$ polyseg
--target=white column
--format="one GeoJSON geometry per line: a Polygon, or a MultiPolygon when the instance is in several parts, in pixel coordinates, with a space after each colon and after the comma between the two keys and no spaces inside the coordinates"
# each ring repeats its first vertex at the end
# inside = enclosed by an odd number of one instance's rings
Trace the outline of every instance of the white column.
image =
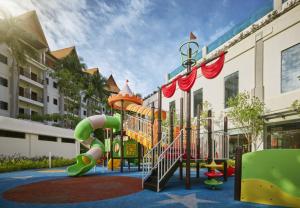
{"type": "Polygon", "coordinates": [[[273,0],[273,10],[281,11],[282,7],[282,0],[273,0]]]}

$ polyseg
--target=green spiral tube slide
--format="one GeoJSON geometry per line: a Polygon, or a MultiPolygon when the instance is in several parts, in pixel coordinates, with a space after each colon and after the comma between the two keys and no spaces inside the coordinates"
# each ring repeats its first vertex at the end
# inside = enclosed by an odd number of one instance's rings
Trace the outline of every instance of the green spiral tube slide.
{"type": "Polygon", "coordinates": [[[75,129],[74,134],[75,139],[76,139],[90,148],[88,152],[77,155],[76,159],[77,163],[67,168],[67,172],[69,176],[81,176],[87,172],[96,165],[96,160],[101,158],[104,152],[104,144],[97,139],[91,136],[94,130],[101,128],[112,128],[117,131],[121,130],[120,129],[120,114],[114,114],[114,116],[107,116],[103,114],[101,115],[96,115],[86,118],[79,122],[75,129]]]}

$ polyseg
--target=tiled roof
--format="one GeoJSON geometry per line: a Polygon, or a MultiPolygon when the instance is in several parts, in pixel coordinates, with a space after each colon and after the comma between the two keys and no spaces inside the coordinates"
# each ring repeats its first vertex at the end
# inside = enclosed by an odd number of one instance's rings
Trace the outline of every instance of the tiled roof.
{"type": "Polygon", "coordinates": [[[120,90],[115,81],[112,75],[111,74],[107,80],[107,83],[106,90],[112,93],[117,93],[115,94],[119,93],[120,90]]]}
{"type": "Polygon", "coordinates": [[[37,15],[36,11],[33,10],[20,15],[15,18],[19,21],[19,27],[23,29],[25,31],[35,36],[35,38],[45,46],[49,48],[48,43],[46,38],[44,32],[37,15]]]}
{"type": "Polygon", "coordinates": [[[66,57],[70,54],[71,54],[72,51],[76,49],[75,48],[74,46],[66,48],[65,48],[50,52],[52,56],[53,56],[58,59],[62,59],[66,57]]]}

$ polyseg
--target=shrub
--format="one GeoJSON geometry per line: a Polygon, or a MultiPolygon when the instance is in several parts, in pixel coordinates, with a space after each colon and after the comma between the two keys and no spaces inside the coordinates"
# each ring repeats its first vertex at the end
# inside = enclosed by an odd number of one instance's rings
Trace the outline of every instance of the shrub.
{"type": "MultiPolygon", "coordinates": [[[[29,157],[22,156],[19,154],[15,154],[8,156],[4,155],[0,155],[0,172],[7,172],[21,170],[31,169],[48,168],[49,164],[48,156],[33,157],[29,158],[29,157]]],[[[70,165],[75,163],[75,159],[67,159],[60,157],[53,156],[51,159],[52,164],[50,165],[53,167],[62,167],[70,165]]]]}

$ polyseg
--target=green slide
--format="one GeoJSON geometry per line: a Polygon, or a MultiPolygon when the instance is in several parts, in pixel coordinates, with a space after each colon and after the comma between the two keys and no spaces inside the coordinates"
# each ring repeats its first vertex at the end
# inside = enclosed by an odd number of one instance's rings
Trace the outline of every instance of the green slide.
{"type": "Polygon", "coordinates": [[[76,160],[77,160],[76,164],[72,165],[67,168],[67,172],[69,176],[80,176],[86,173],[96,165],[96,161],[101,158],[105,151],[104,144],[97,139],[91,136],[94,130],[101,128],[112,128],[117,131],[121,130],[120,129],[120,115],[116,114],[113,116],[107,116],[103,114],[101,115],[96,115],[86,118],[79,122],[75,129],[74,134],[75,139],[79,141],[90,148],[88,152],[77,155],[76,160]]]}

